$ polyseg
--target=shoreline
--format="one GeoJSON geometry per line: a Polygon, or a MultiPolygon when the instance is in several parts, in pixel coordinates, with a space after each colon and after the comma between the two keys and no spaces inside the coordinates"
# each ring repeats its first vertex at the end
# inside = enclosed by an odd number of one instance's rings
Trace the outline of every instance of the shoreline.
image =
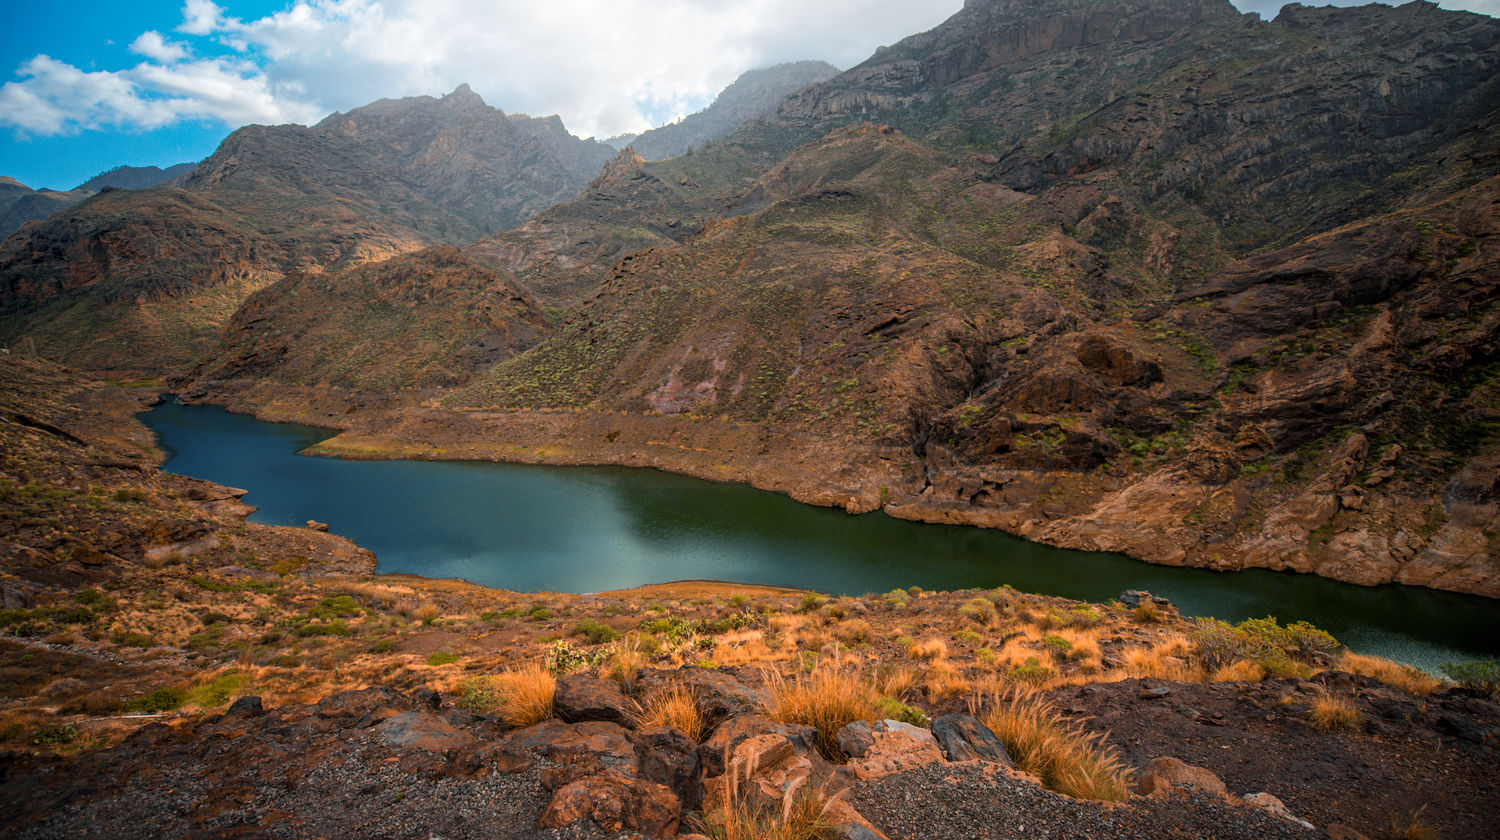
{"type": "MultiPolygon", "coordinates": [[[[1429,547],[1406,563],[1362,561],[1352,540],[1368,538],[1368,530],[1350,530],[1338,542],[1339,551],[1314,564],[1302,548],[1320,538],[1290,513],[1268,515],[1265,529],[1223,540],[1205,532],[1212,523],[1192,523],[1192,512],[1229,489],[1193,481],[1167,471],[1125,485],[1112,478],[1053,471],[958,469],[926,479],[907,449],[717,417],[615,413],[574,410],[458,410],[437,407],[438,392],[375,394],[340,389],[238,381],[194,388],[182,401],[191,404],[212,404],[268,422],[293,422],[339,430],[305,454],[354,460],[482,461],[557,466],[608,466],[647,468],[719,483],[736,483],[787,496],[800,503],[858,514],[880,511],[895,519],[998,530],[1037,544],[1058,548],[1119,553],[1148,564],[1236,571],[1254,568],[1303,573],[1364,587],[1397,584],[1500,600],[1500,564],[1458,562],[1449,549],[1497,504],[1455,505],[1455,514],[1429,540],[1429,547]],[[984,490],[985,504],[943,498],[979,485],[999,487],[999,496],[984,490]]],[[[1339,492],[1311,489],[1286,501],[1276,511],[1292,511],[1327,504],[1321,496],[1339,492]]]]}

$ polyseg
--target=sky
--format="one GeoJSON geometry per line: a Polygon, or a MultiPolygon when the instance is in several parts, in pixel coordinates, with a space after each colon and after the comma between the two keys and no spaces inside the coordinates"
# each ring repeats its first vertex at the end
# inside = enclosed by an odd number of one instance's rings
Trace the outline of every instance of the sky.
{"type": "MultiPolygon", "coordinates": [[[[0,12],[0,172],[35,188],[69,189],[119,164],[164,166],[206,158],[232,129],[248,124],[313,123],[334,111],[347,111],[382,97],[443,94],[466,82],[491,105],[509,113],[558,114],[574,134],[602,138],[661,125],[701,109],[742,72],[784,61],[821,58],[843,69],[861,62],[879,46],[931,28],[961,8],[962,0],[415,0],[81,0],[44,2],[6,2],[0,12]]],[[[1443,0],[1442,6],[1500,16],[1500,0],[1443,0]]],[[[1273,17],[1281,2],[1236,1],[1238,9],[1273,17]]]]}

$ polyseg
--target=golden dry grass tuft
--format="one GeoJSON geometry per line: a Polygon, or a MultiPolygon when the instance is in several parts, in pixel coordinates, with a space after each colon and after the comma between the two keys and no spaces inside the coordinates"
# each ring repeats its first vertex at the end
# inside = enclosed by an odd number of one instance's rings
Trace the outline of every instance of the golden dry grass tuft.
{"type": "Polygon", "coordinates": [[[1341,669],[1356,674],[1373,678],[1383,683],[1412,694],[1419,695],[1431,694],[1443,685],[1441,681],[1415,668],[1380,657],[1345,652],[1342,658],[1341,669]]]}
{"type": "Polygon", "coordinates": [[[1001,739],[1019,768],[1038,777],[1046,788],[1077,798],[1110,801],[1125,801],[1129,798],[1130,782],[1128,769],[1118,752],[1105,742],[1105,734],[1087,734],[1078,724],[1065,721],[1047,701],[1033,689],[1020,689],[1005,695],[995,695],[981,709],[979,717],[1001,739]]]}
{"type": "Polygon", "coordinates": [[[932,661],[947,658],[947,645],[942,639],[930,638],[919,642],[915,642],[908,646],[907,654],[912,658],[932,661]]]}
{"type": "Polygon", "coordinates": [[[1213,682],[1261,682],[1267,675],[1265,668],[1258,663],[1251,660],[1239,660],[1219,667],[1209,675],[1209,680],[1213,682]]]}
{"type": "Polygon", "coordinates": [[[1349,698],[1339,697],[1324,691],[1313,700],[1308,712],[1308,720],[1315,729],[1324,732],[1357,729],[1362,721],[1362,717],[1353,701],[1349,698]]]}
{"type": "Polygon", "coordinates": [[[700,741],[706,728],[706,722],[698,704],[697,696],[687,687],[679,684],[648,697],[640,707],[635,719],[642,726],[666,726],[679,730],[695,743],[700,741]]]}
{"type": "Polygon", "coordinates": [[[706,811],[704,819],[691,821],[698,823],[694,827],[713,840],[831,840],[842,835],[827,817],[829,807],[837,799],[827,797],[804,786],[788,790],[783,806],[779,811],[757,806],[745,790],[748,779],[755,768],[743,768],[744,781],[738,768],[731,773],[719,803],[706,811]]]}
{"type": "Polygon", "coordinates": [[[1193,660],[1191,643],[1184,636],[1174,635],[1166,638],[1149,647],[1137,647],[1126,650],[1121,657],[1125,665],[1123,670],[1127,677],[1150,678],[1190,682],[1204,682],[1207,676],[1202,667],[1193,660]]]}
{"type": "Polygon", "coordinates": [[[769,717],[784,723],[794,723],[812,726],[816,731],[817,748],[826,757],[839,762],[846,758],[838,746],[836,736],[842,727],[855,721],[872,719],[876,716],[875,702],[878,696],[872,684],[851,667],[841,662],[820,665],[810,674],[797,673],[790,679],[777,672],[770,672],[766,682],[768,693],[766,712],[769,717]]]}
{"type": "Polygon", "coordinates": [[[613,653],[598,667],[601,678],[614,680],[628,687],[636,680],[642,667],[649,661],[649,657],[642,648],[640,633],[630,633],[614,647],[613,653]]]}
{"type": "Polygon", "coordinates": [[[492,684],[496,692],[499,716],[506,724],[516,727],[531,726],[555,716],[554,697],[557,679],[543,663],[532,663],[505,671],[492,677],[492,684]]]}

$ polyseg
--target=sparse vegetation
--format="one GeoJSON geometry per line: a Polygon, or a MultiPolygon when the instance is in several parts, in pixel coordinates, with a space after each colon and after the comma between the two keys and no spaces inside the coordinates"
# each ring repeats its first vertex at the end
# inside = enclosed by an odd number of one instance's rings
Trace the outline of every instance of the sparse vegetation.
{"type": "Polygon", "coordinates": [[[812,726],[816,731],[816,744],[820,753],[832,760],[841,761],[846,758],[836,739],[838,731],[851,722],[871,719],[876,712],[875,703],[877,696],[869,682],[851,667],[838,662],[819,665],[807,674],[798,672],[789,678],[778,672],[768,674],[766,714],[775,720],[812,726]]]}
{"type": "Polygon", "coordinates": [[[1064,721],[1051,704],[1033,690],[1022,689],[1003,696],[985,698],[979,716],[1004,744],[1019,768],[1036,776],[1050,789],[1078,798],[1111,801],[1125,801],[1131,792],[1127,767],[1117,752],[1106,744],[1103,734],[1087,734],[1077,724],[1064,721]]]}

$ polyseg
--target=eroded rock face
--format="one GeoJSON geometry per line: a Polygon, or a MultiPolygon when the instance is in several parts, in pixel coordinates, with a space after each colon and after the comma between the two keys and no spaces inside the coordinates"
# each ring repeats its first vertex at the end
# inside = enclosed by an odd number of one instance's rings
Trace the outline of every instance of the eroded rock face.
{"type": "Polygon", "coordinates": [[[558,679],[554,701],[560,717],[569,722],[602,721],[633,727],[634,721],[630,711],[630,700],[626,697],[619,684],[613,680],[600,679],[581,674],[574,674],[558,679]]]}

